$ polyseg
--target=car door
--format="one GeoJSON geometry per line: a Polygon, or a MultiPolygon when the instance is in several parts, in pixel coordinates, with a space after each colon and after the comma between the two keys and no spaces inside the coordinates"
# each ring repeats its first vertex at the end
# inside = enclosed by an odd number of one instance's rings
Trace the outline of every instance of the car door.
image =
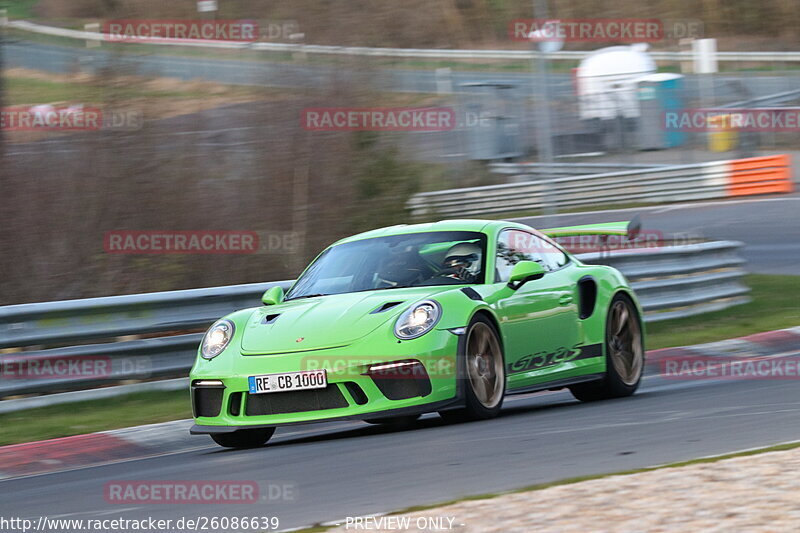
{"type": "Polygon", "coordinates": [[[564,361],[570,359],[580,335],[574,278],[574,264],[570,262],[569,257],[555,245],[531,232],[514,228],[502,231],[498,237],[495,282],[506,284],[513,265],[522,260],[538,261],[547,273],[540,279],[529,281],[516,290],[500,286],[496,308],[502,325],[509,389],[522,387],[557,378],[564,361]]]}

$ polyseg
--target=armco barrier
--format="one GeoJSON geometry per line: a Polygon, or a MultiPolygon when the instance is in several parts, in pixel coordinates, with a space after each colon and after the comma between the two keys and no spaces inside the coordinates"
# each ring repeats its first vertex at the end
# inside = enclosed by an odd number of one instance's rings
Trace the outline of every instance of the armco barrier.
{"type": "Polygon", "coordinates": [[[793,191],[791,160],[790,155],[780,155],[776,156],[758,157],[731,161],[729,165],[728,196],[741,196],[774,193],[789,193],[793,191]]]}
{"type": "Polygon", "coordinates": [[[0,355],[0,396],[82,389],[128,380],[158,379],[185,375],[192,364],[202,333],[184,333],[189,331],[205,329],[216,319],[238,309],[259,305],[262,293],[276,285],[289,288],[291,281],[281,281],[133,295],[15,305],[0,307],[0,348],[35,348],[0,355]],[[98,361],[108,363],[100,372],[68,377],[43,371],[57,362],[71,361],[79,364],[83,361],[98,361]],[[128,340],[123,337],[142,335],[149,337],[128,340]],[[21,374],[17,369],[20,363],[27,371],[21,374]],[[117,342],[87,343],[109,339],[117,342]]]}
{"type": "Polygon", "coordinates": [[[744,260],[739,257],[738,249],[743,245],[739,242],[721,241],[648,249],[637,252],[596,253],[580,255],[581,260],[587,263],[605,264],[617,268],[626,276],[639,298],[648,322],[685,317],[722,309],[749,301],[749,289],[742,283],[744,260]]]}
{"type": "Polygon", "coordinates": [[[792,192],[791,156],[781,155],[687,165],[654,167],[655,168],[520,181],[520,177],[531,176],[530,164],[522,163],[492,165],[492,172],[512,175],[514,183],[420,193],[413,196],[408,205],[414,218],[425,219],[456,217],[472,217],[491,214],[541,210],[549,205],[557,208],[634,202],[657,203],[724,198],[743,195],[792,192]]]}
{"type": "MultiPolygon", "coordinates": [[[[285,281],[158,293],[17,305],[0,307],[0,338],[4,348],[30,347],[34,350],[0,354],[0,396],[82,390],[130,380],[149,380],[185,376],[192,365],[202,333],[186,333],[208,327],[214,320],[234,310],[260,305],[260,296],[267,288],[277,285],[287,287],[292,282],[285,281]],[[77,377],[15,375],[8,373],[8,366],[21,363],[27,368],[43,368],[49,364],[76,358],[101,358],[107,362],[107,371],[99,375],[77,377]],[[125,339],[112,342],[85,344],[89,341],[124,335],[144,335],[152,338],[125,339]]],[[[707,243],[594,253],[579,256],[584,262],[613,265],[628,277],[641,300],[647,321],[689,316],[746,302],[748,289],[741,283],[743,261],[736,254],[741,243],[731,242],[707,243]]]]}
{"type": "MultiPolygon", "coordinates": [[[[463,59],[510,59],[529,60],[538,56],[533,50],[429,49],[373,48],[263,42],[247,42],[189,39],[165,39],[151,38],[138,44],[148,44],[229,49],[248,49],[277,52],[297,52],[311,54],[362,56],[377,57],[434,58],[463,59]]],[[[108,37],[100,33],[41,25],[25,21],[10,21],[7,26],[18,30],[85,41],[105,41],[108,37]]],[[[778,62],[800,62],[800,52],[716,52],[717,61],[778,62]]],[[[690,61],[695,57],[691,51],[682,51],[654,50],[647,53],[655,60],[676,61],[690,61]]],[[[579,60],[589,55],[591,51],[558,51],[546,53],[549,59],[579,60]]]]}
{"type": "Polygon", "coordinates": [[[0,307],[0,348],[18,347],[45,344],[61,343],[157,332],[182,331],[206,327],[218,317],[244,307],[258,304],[261,296],[268,288],[279,285],[287,289],[291,281],[283,281],[153,293],[16,305],[0,307]]]}

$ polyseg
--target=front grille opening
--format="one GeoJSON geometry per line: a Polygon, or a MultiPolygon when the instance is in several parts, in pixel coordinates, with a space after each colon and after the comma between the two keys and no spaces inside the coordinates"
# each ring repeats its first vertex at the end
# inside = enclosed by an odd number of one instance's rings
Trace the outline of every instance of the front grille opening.
{"type": "Polygon", "coordinates": [[[431,393],[431,382],[423,364],[417,361],[413,361],[406,365],[374,371],[370,370],[368,374],[383,395],[390,400],[399,400],[425,396],[431,393]]]}
{"type": "Polygon", "coordinates": [[[338,386],[330,383],[325,389],[318,389],[260,394],[246,394],[245,416],[257,416],[315,411],[348,407],[348,403],[338,386]]]}
{"type": "Polygon", "coordinates": [[[241,406],[243,398],[243,392],[235,392],[230,395],[229,406],[229,414],[232,416],[239,416],[241,412],[241,406]]]}
{"type": "Polygon", "coordinates": [[[195,417],[215,417],[219,415],[221,410],[224,388],[212,388],[192,387],[192,396],[193,412],[195,417]]]}
{"type": "Polygon", "coordinates": [[[368,402],[368,398],[361,387],[357,383],[353,382],[345,382],[345,386],[350,394],[357,405],[364,405],[368,402]]]}

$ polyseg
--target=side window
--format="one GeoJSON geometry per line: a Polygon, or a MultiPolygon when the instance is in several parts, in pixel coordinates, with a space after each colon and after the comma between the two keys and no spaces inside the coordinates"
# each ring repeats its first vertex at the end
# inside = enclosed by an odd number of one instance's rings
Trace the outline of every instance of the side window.
{"type": "Polygon", "coordinates": [[[569,260],[565,253],[548,241],[526,231],[511,229],[502,231],[498,239],[496,269],[496,282],[506,282],[514,265],[519,261],[528,260],[539,262],[546,271],[554,271],[566,265],[569,260]]]}

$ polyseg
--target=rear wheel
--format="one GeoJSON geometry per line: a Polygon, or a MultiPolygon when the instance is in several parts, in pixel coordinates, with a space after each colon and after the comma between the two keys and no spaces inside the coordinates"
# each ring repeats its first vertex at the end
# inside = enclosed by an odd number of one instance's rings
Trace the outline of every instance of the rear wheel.
{"type": "Polygon", "coordinates": [[[630,396],[637,390],[642,376],[644,365],[644,348],[640,317],[636,308],[630,298],[619,293],[612,301],[607,316],[605,342],[607,368],[605,378],[601,381],[576,385],[569,387],[574,397],[581,401],[592,401],[630,396]]]}
{"type": "Polygon", "coordinates": [[[211,438],[220,446],[231,448],[253,448],[263,446],[271,438],[275,431],[275,428],[259,428],[257,429],[248,429],[238,430],[230,433],[210,434],[211,438]]]}
{"type": "Polygon", "coordinates": [[[488,319],[478,315],[471,323],[466,334],[465,352],[464,356],[465,376],[459,376],[463,381],[465,404],[464,408],[439,412],[444,421],[455,422],[493,418],[499,414],[502,406],[506,382],[504,356],[495,327],[488,319]]]}

